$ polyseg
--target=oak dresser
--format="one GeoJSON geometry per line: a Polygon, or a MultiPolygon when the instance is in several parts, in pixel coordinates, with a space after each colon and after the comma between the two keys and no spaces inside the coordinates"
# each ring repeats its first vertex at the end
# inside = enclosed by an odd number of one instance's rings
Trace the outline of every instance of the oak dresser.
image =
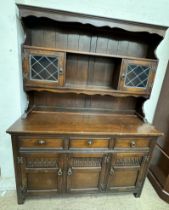
{"type": "Polygon", "coordinates": [[[29,103],[27,110],[7,131],[12,137],[18,203],[22,204],[27,196],[48,194],[61,195],[81,193],[117,193],[128,192],[133,193],[136,197],[140,196],[153,150],[157,137],[162,134],[151,125],[145,122],[142,106],[150,95],[158,62],[155,54],[155,50],[163,38],[166,28],[159,26],[143,24],[81,14],[29,6],[18,5],[21,19],[26,36],[22,49],[23,71],[23,79],[24,87],[29,103]]]}

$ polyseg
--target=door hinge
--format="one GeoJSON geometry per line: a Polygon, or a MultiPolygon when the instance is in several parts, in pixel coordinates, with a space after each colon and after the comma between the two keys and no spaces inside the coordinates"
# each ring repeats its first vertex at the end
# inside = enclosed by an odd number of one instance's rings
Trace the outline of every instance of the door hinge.
{"type": "Polygon", "coordinates": [[[23,164],[23,157],[17,157],[17,163],[19,164],[23,164]]]}

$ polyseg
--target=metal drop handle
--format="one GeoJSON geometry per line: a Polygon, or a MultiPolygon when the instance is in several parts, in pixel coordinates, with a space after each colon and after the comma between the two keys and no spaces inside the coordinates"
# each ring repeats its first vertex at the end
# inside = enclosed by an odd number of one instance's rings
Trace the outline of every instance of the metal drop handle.
{"type": "Polygon", "coordinates": [[[73,175],[72,174],[72,170],[73,169],[69,168],[67,174],[69,176],[73,175]]]}
{"type": "Polygon", "coordinates": [[[62,176],[63,173],[61,167],[58,171],[58,176],[62,176]]]}

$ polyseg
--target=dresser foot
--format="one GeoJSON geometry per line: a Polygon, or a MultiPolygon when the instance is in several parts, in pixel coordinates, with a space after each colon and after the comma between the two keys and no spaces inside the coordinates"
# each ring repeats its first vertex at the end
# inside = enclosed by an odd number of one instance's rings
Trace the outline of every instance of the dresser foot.
{"type": "Polygon", "coordinates": [[[141,191],[136,192],[138,193],[133,193],[136,198],[139,198],[141,195],[141,191]]]}
{"type": "Polygon", "coordinates": [[[25,199],[25,191],[21,186],[18,190],[17,188],[17,202],[19,205],[24,203],[25,199]]]}

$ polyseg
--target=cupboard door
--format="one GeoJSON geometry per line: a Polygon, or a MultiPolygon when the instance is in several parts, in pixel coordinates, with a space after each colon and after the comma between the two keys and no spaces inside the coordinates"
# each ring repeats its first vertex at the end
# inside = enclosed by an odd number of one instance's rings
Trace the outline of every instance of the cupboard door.
{"type": "Polygon", "coordinates": [[[25,49],[24,52],[24,59],[23,66],[24,76],[24,84],[27,86],[49,87],[62,86],[64,85],[65,71],[65,53],[61,52],[54,52],[46,50],[30,49],[25,49]]]}
{"type": "Polygon", "coordinates": [[[112,154],[112,159],[111,159],[108,171],[108,175],[107,190],[121,189],[127,189],[125,190],[135,189],[138,184],[141,181],[142,177],[141,173],[140,173],[143,167],[144,163],[144,158],[143,154],[131,153],[118,153],[113,155],[112,154]]]}
{"type": "Polygon", "coordinates": [[[123,59],[120,75],[118,88],[119,90],[123,90],[135,92],[143,93],[147,94],[151,92],[152,87],[155,74],[155,70],[156,68],[157,62],[150,61],[134,60],[123,59]]]}
{"type": "Polygon", "coordinates": [[[104,181],[106,158],[107,157],[102,154],[78,154],[73,153],[75,154],[70,155],[68,159],[67,178],[67,191],[70,192],[98,191],[104,191],[105,186],[104,181]]]}
{"type": "Polygon", "coordinates": [[[22,180],[22,188],[27,192],[45,192],[49,191],[56,192],[60,192],[62,188],[63,167],[62,157],[63,156],[59,154],[55,155],[45,155],[39,154],[29,155],[30,154],[19,157],[18,158],[18,163],[20,163],[22,180]]]}

